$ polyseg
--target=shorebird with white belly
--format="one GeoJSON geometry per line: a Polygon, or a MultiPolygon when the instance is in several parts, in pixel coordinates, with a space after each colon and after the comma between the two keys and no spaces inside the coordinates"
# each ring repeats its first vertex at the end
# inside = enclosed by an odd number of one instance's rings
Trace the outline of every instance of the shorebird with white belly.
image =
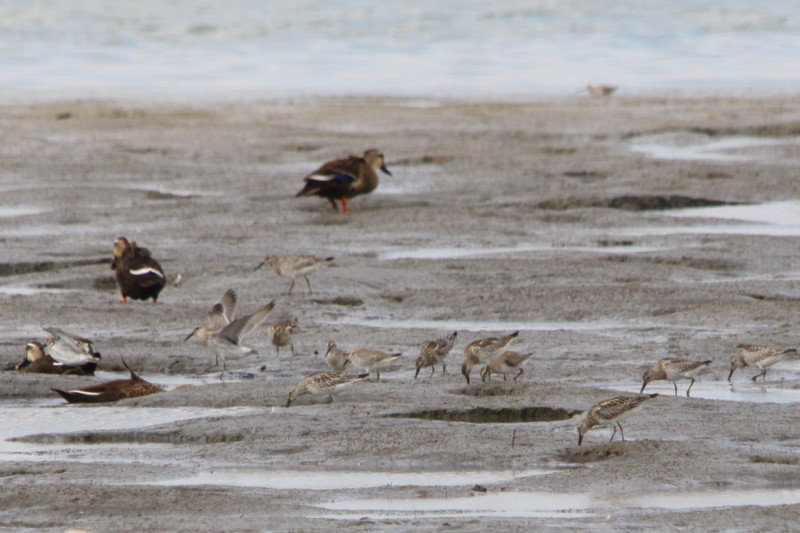
{"type": "Polygon", "coordinates": [[[377,382],[380,382],[380,370],[384,369],[392,365],[402,357],[401,353],[391,354],[377,350],[367,349],[359,349],[348,352],[347,360],[356,367],[368,373],[376,372],[377,376],[377,382]]]}
{"type": "Polygon", "coordinates": [[[608,427],[612,427],[613,431],[609,442],[612,442],[618,427],[621,433],[623,443],[624,441],[624,431],[620,422],[641,408],[644,403],[651,398],[655,398],[659,394],[655,394],[633,397],[629,397],[621,396],[602,401],[592,406],[578,428],[579,436],[578,445],[581,445],[585,434],[595,426],[608,427]]]}
{"type": "Polygon", "coordinates": [[[523,374],[523,366],[531,356],[533,354],[522,354],[518,352],[510,351],[506,351],[501,355],[488,363],[481,371],[482,381],[491,380],[491,374],[495,373],[503,375],[504,382],[507,380],[507,376],[516,373],[513,379],[515,382],[519,376],[523,374]]]}
{"type": "Polygon", "coordinates": [[[302,380],[291,390],[285,407],[289,407],[296,398],[305,394],[315,395],[324,394],[328,394],[328,404],[333,401],[332,395],[340,390],[350,386],[354,383],[368,378],[368,374],[352,375],[345,375],[333,372],[317,372],[306,377],[302,380]]]}
{"type": "Polygon", "coordinates": [[[464,355],[464,359],[461,370],[468,384],[470,384],[470,376],[471,370],[474,365],[487,363],[493,355],[502,350],[519,335],[519,330],[503,337],[490,337],[477,340],[471,343],[465,348],[464,355]]]}
{"type": "Polygon", "coordinates": [[[442,364],[442,375],[446,374],[446,363],[445,359],[452,349],[457,337],[457,330],[450,335],[434,340],[426,342],[421,349],[420,354],[415,362],[416,369],[415,378],[416,379],[421,369],[430,366],[432,369],[431,378],[435,371],[435,366],[440,363],[442,364]]]}
{"type": "Polygon", "coordinates": [[[665,358],[660,360],[650,369],[643,374],[643,384],[639,393],[642,394],[645,388],[651,381],[662,380],[670,381],[674,384],[675,396],[678,396],[677,383],[678,380],[688,379],[692,380],[686,392],[686,396],[690,397],[690,391],[695,381],[695,376],[700,372],[706,369],[712,362],[711,360],[701,361],[695,361],[679,358],[665,358]]]}
{"type": "Polygon", "coordinates": [[[334,257],[321,258],[321,257],[306,255],[289,255],[285,256],[271,255],[267,255],[262,263],[256,266],[254,270],[258,270],[265,265],[269,265],[276,274],[282,277],[286,277],[292,279],[288,293],[290,295],[295,285],[295,278],[301,276],[305,279],[308,287],[308,292],[311,293],[312,291],[308,275],[319,269],[322,265],[328,262],[333,261],[334,257]]]}
{"type": "Polygon", "coordinates": [[[767,346],[740,345],[741,350],[739,355],[735,356],[731,361],[731,370],[727,381],[731,381],[732,376],[736,369],[751,366],[757,367],[761,372],[750,379],[755,382],[759,376],[766,380],[766,374],[769,367],[781,361],[788,359],[797,357],[797,350],[793,348],[784,349],[767,346]]]}

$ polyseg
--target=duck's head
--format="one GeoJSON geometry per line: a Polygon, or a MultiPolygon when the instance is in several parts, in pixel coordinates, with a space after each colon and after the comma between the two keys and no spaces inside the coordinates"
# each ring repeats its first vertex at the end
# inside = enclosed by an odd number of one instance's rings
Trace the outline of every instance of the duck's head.
{"type": "Polygon", "coordinates": [[[370,149],[364,152],[364,160],[370,167],[375,169],[379,169],[386,174],[391,176],[392,175],[386,166],[384,155],[380,150],[374,149],[370,149]]]}

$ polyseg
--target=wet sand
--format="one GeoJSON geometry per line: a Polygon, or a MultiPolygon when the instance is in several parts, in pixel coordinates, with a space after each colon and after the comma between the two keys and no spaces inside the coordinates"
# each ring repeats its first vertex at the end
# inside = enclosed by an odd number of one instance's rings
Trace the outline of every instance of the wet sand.
{"type": "Polygon", "coordinates": [[[108,372],[96,378],[0,373],[5,435],[30,435],[24,428],[49,428],[0,447],[0,531],[85,529],[91,531],[327,531],[339,526],[371,531],[461,531],[554,529],[743,531],[792,530],[800,514],[795,394],[800,386],[800,361],[772,367],[763,386],[748,381],[758,370],[738,370],[728,385],[729,361],[740,343],[796,346],[800,271],[796,265],[800,183],[795,175],[800,154],[800,99],[573,99],[515,103],[438,102],[384,99],[326,99],[194,106],[87,101],[1,107],[0,292],[5,309],[0,330],[0,368],[20,362],[26,341],[45,339],[41,326],[56,326],[92,338],[108,372]],[[286,349],[277,357],[262,328],[248,339],[260,354],[231,362],[225,383],[202,373],[214,356],[184,338],[228,287],[238,290],[240,315],[276,299],[272,319],[294,315],[300,324],[293,358],[286,349]],[[610,429],[596,429],[577,447],[577,427],[583,412],[600,399],[638,391],[645,368],[665,356],[715,360],[687,398],[663,381],[646,390],[663,393],[624,424],[627,441],[609,444],[610,429]],[[374,147],[384,150],[390,171],[374,194],[351,200],[348,215],[337,214],[320,198],[293,198],[305,175],[326,160],[374,147]],[[323,354],[330,339],[345,349],[368,347],[406,355],[395,370],[341,392],[329,406],[322,397],[303,396],[286,410],[287,391],[306,374],[326,369],[323,354]],[[166,287],[158,303],[119,303],[109,264],[114,237],[122,235],[151,249],[171,279],[181,273],[183,283],[166,287]],[[463,349],[472,339],[522,330],[512,349],[533,354],[518,382],[481,383],[477,367],[469,387],[459,372],[463,349]],[[147,380],[197,385],[103,407],[68,407],[50,390],[122,377],[121,356],[147,380]],[[685,206],[771,202],[791,214],[771,224],[669,215],[685,206]],[[290,297],[288,280],[256,267],[266,253],[335,256],[335,261],[311,276],[311,295],[301,278],[290,297]],[[414,380],[414,361],[423,342],[456,329],[460,333],[444,376],[424,368],[414,380]]]}

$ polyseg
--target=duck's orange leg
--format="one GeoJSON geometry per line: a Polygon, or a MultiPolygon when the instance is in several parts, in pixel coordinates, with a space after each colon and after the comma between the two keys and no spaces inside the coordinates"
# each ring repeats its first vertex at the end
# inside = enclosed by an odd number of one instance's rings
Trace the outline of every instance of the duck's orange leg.
{"type": "Polygon", "coordinates": [[[119,300],[121,303],[125,303],[127,302],[127,298],[125,296],[121,296],[119,299],[119,300]]]}
{"type": "Polygon", "coordinates": [[[344,195],[341,199],[343,209],[342,210],[343,213],[347,213],[347,199],[344,195]]]}

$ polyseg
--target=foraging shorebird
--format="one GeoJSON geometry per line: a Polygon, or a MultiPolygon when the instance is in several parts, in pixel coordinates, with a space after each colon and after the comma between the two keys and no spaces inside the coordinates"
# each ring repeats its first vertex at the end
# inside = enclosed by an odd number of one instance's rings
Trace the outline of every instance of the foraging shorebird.
{"type": "Polygon", "coordinates": [[[612,442],[618,427],[621,433],[623,443],[624,441],[624,431],[621,424],[622,420],[639,409],[648,400],[659,395],[655,393],[653,394],[634,397],[626,397],[622,396],[613,398],[599,402],[590,408],[586,416],[578,427],[579,436],[578,445],[581,445],[585,434],[595,426],[613,427],[613,432],[611,438],[608,442],[612,442]]]}
{"type": "Polygon", "coordinates": [[[58,363],[68,366],[81,366],[85,364],[98,364],[101,358],[100,354],[94,351],[92,347],[92,341],[90,340],[54,327],[44,327],[43,329],[51,335],[47,338],[45,350],[47,354],[58,363]]]}
{"type": "Polygon", "coordinates": [[[257,270],[266,264],[270,266],[277,275],[291,279],[291,284],[288,293],[290,295],[295,285],[295,278],[300,276],[304,277],[307,283],[309,293],[313,292],[312,291],[308,275],[314,272],[324,264],[333,260],[333,257],[322,258],[314,256],[302,255],[291,255],[285,256],[267,255],[262,263],[256,266],[254,270],[257,270]]]}
{"type": "Polygon", "coordinates": [[[291,390],[285,407],[289,407],[296,398],[304,394],[316,395],[321,394],[328,394],[328,404],[333,401],[332,394],[357,382],[368,378],[368,373],[357,375],[345,375],[333,372],[318,372],[308,376],[303,379],[291,390]]]}
{"type": "Polygon", "coordinates": [[[592,97],[606,97],[610,96],[617,90],[617,86],[603,85],[595,85],[587,84],[585,87],[586,89],[592,97]]]}
{"type": "Polygon", "coordinates": [[[227,369],[225,360],[258,353],[254,348],[241,344],[241,340],[254,329],[266,321],[275,304],[273,300],[252,314],[234,320],[236,301],[235,291],[228,289],[221,301],[214,305],[208,314],[206,324],[197,325],[183,342],[196,335],[200,344],[206,346],[215,353],[215,364],[206,369],[216,368],[221,358],[223,366],[221,377],[227,369]]]}
{"type": "Polygon", "coordinates": [[[122,399],[139,397],[165,391],[162,387],[149,382],[138,376],[123,359],[122,363],[130,373],[130,379],[116,380],[96,385],[66,390],[50,389],[63,397],[68,403],[95,403],[114,402],[122,399]]]}
{"type": "Polygon", "coordinates": [[[464,359],[461,370],[468,384],[471,382],[470,377],[471,370],[474,365],[487,363],[493,355],[503,349],[519,335],[519,330],[503,337],[490,337],[477,340],[471,343],[465,348],[464,355],[464,359]]]}
{"type": "Polygon", "coordinates": [[[701,361],[695,361],[679,358],[665,358],[658,361],[655,366],[648,370],[643,375],[643,384],[639,394],[642,394],[646,386],[652,381],[661,380],[671,381],[674,386],[676,396],[678,395],[677,384],[678,380],[688,379],[692,380],[686,392],[686,396],[690,397],[690,391],[695,381],[695,376],[701,371],[707,368],[712,362],[711,360],[701,361]]]}
{"type": "Polygon", "coordinates": [[[763,376],[764,382],[766,379],[767,368],[783,360],[793,358],[797,356],[797,350],[794,348],[783,349],[766,346],[740,345],[741,350],[739,355],[735,356],[731,361],[731,370],[727,380],[730,381],[734,372],[737,368],[744,368],[750,366],[756,366],[761,372],[750,379],[755,382],[757,378],[763,376]]]}
{"type": "Polygon", "coordinates": [[[165,285],[166,278],[163,270],[157,261],[153,259],[149,250],[139,246],[134,242],[129,242],[125,237],[119,237],[114,241],[113,260],[110,269],[115,270],[117,284],[121,292],[120,301],[124,303],[128,297],[137,300],[146,300],[152,297],[153,303],[157,302],[158,296],[165,285]]]}
{"type": "Polygon", "coordinates": [[[505,382],[508,375],[518,372],[513,379],[515,382],[519,376],[523,374],[523,366],[532,354],[522,354],[518,352],[510,351],[506,351],[501,355],[488,363],[481,371],[481,375],[482,381],[491,380],[491,373],[502,374],[505,382]]]}
{"type": "MultiPolygon", "coordinates": [[[[17,370],[29,373],[60,374],[93,375],[96,368],[97,364],[93,362],[75,366],[69,366],[58,362],[45,353],[44,346],[37,341],[27,342],[25,359],[15,367],[17,370]]],[[[99,359],[101,354],[94,352],[94,355],[99,359]]]]}
{"type": "Polygon", "coordinates": [[[442,363],[442,374],[446,374],[446,363],[445,359],[452,349],[457,337],[457,330],[449,336],[426,342],[421,349],[420,354],[415,362],[416,367],[415,378],[416,379],[421,369],[429,366],[432,368],[431,375],[432,377],[435,371],[435,365],[442,363]]]}
{"type": "Polygon", "coordinates": [[[296,319],[283,319],[274,323],[268,327],[268,337],[276,348],[277,356],[280,357],[280,347],[290,346],[293,357],[295,353],[292,339],[292,335],[298,326],[296,319]]]}
{"type": "Polygon", "coordinates": [[[348,356],[348,352],[337,347],[334,341],[330,340],[327,345],[327,350],[325,356],[326,364],[332,369],[336,371],[343,371],[348,362],[347,357],[348,356]]]}
{"type": "Polygon", "coordinates": [[[401,353],[391,354],[377,350],[367,349],[359,349],[349,352],[346,359],[356,367],[368,373],[377,372],[377,382],[380,382],[380,370],[387,368],[393,364],[402,357],[401,353]]]}
{"type": "Polygon", "coordinates": [[[386,166],[383,153],[375,149],[365,150],[363,157],[352,155],[347,158],[329,161],[321,167],[304,178],[305,186],[296,195],[297,197],[314,195],[329,199],[334,210],[338,212],[338,206],[335,200],[342,200],[342,213],[347,213],[347,199],[355,196],[372,192],[379,184],[378,169],[386,174],[392,175],[386,166]]]}

